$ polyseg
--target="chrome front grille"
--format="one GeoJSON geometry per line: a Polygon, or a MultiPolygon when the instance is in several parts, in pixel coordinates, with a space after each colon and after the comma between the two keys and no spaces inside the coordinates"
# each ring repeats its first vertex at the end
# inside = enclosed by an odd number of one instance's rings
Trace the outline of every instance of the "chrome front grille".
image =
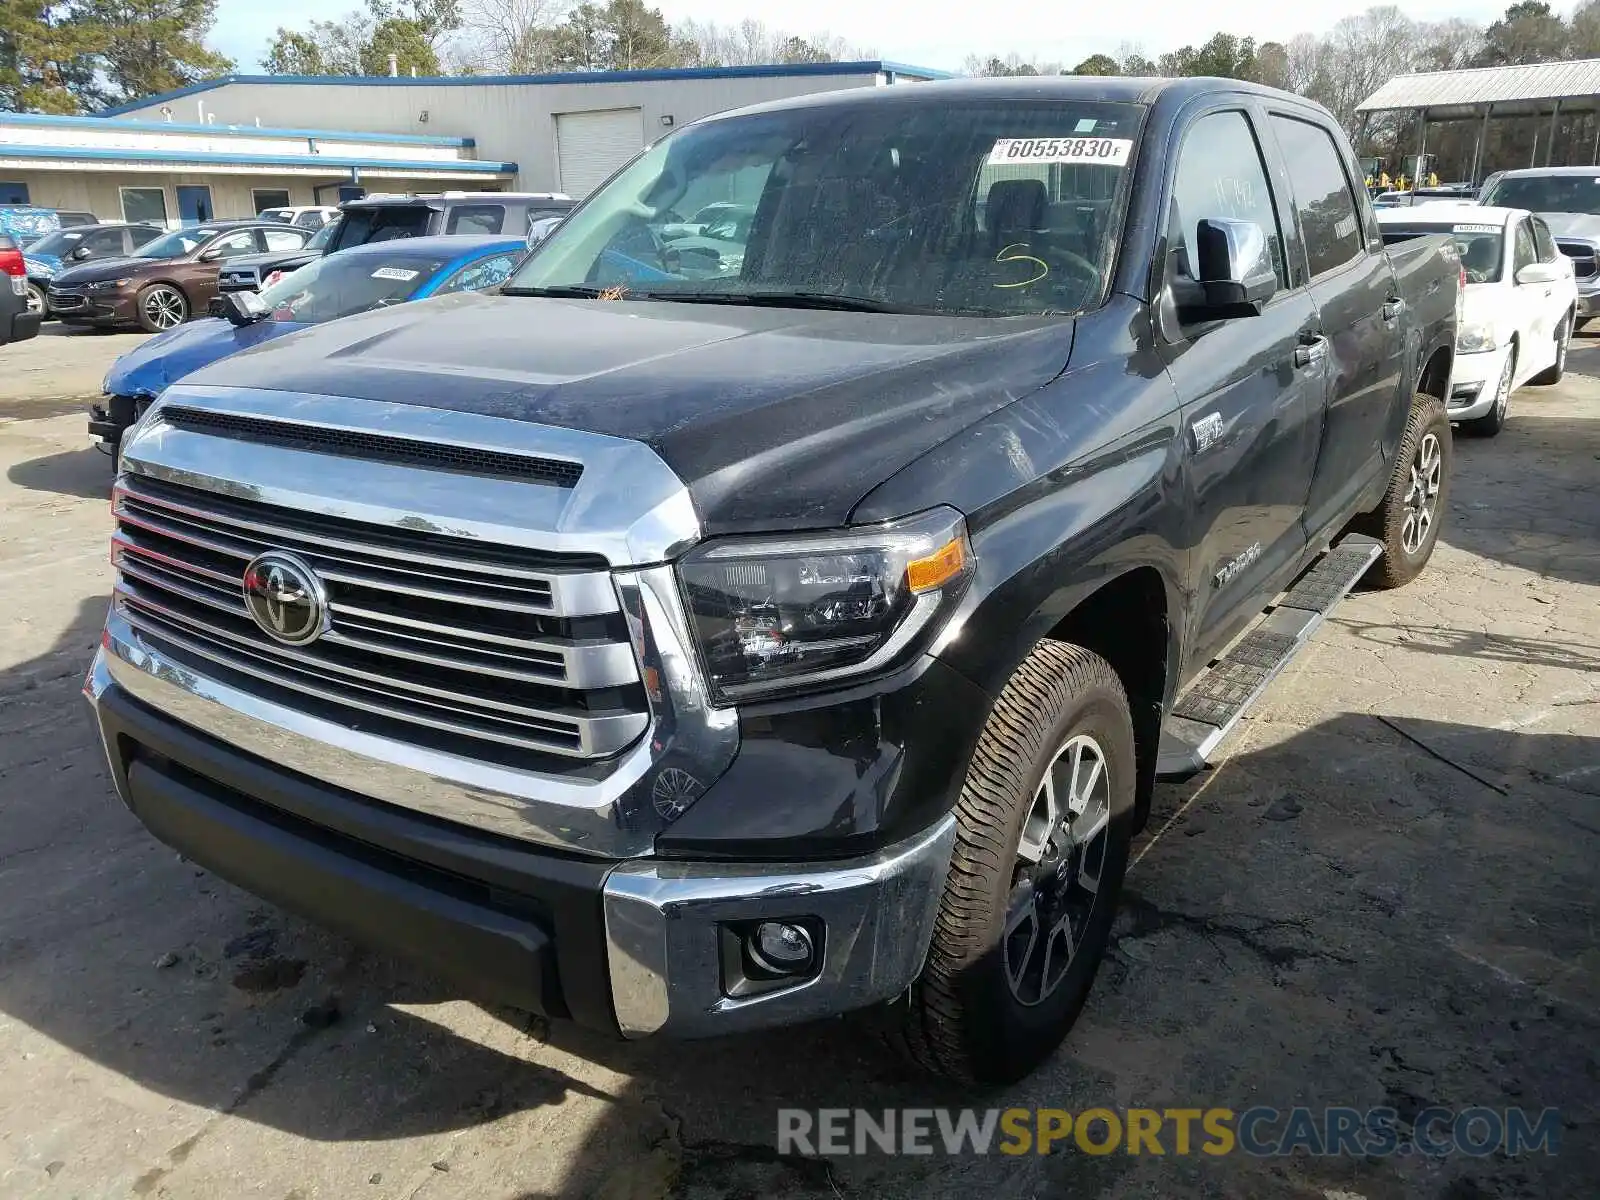
{"type": "Polygon", "coordinates": [[[1596,248],[1588,242],[1568,241],[1557,240],[1557,245],[1562,253],[1571,259],[1575,277],[1579,279],[1586,279],[1595,276],[1600,266],[1597,262],[1596,248]]]}
{"type": "Polygon", "coordinates": [[[174,660],[261,694],[290,695],[352,728],[423,740],[469,756],[518,761],[524,755],[601,760],[639,740],[650,720],[632,643],[604,560],[492,546],[423,529],[392,528],[309,514],[130,473],[123,476],[114,495],[117,610],[145,639],[174,660]],[[243,577],[249,560],[268,550],[292,551],[312,567],[327,589],[331,624],[309,645],[285,646],[257,627],[244,602],[243,577]]]}

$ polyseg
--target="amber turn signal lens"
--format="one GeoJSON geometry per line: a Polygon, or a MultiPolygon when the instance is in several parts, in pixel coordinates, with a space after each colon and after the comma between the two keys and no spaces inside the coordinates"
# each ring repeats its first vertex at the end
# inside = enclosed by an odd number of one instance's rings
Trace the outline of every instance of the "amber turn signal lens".
{"type": "Polygon", "coordinates": [[[965,546],[962,538],[955,538],[930,555],[909,562],[906,569],[908,586],[914,594],[936,589],[963,572],[966,564],[965,546]]]}

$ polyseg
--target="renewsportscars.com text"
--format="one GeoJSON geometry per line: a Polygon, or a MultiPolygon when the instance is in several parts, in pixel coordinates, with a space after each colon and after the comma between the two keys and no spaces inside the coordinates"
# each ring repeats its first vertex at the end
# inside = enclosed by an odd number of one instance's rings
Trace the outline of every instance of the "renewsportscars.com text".
{"type": "Polygon", "coordinates": [[[829,1157],[868,1154],[1044,1154],[1074,1150],[1089,1154],[1250,1156],[1269,1157],[1300,1153],[1318,1156],[1467,1155],[1558,1153],[1561,1119],[1557,1109],[1428,1108],[1408,1122],[1394,1108],[1277,1108],[1258,1106],[1239,1111],[1226,1108],[1032,1109],[783,1109],[778,1112],[777,1152],[829,1157]]]}

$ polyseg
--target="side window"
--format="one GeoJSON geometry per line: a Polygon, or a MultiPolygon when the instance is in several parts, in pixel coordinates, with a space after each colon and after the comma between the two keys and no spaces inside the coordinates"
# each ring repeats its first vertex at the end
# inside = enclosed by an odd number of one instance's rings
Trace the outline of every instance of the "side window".
{"type": "Polygon", "coordinates": [[[254,230],[242,230],[219,239],[211,248],[220,252],[220,257],[224,259],[255,253],[257,249],[254,230]]]}
{"type": "Polygon", "coordinates": [[[449,212],[445,232],[449,234],[497,234],[501,232],[504,222],[505,208],[498,204],[459,205],[449,212]]]}
{"type": "Polygon", "coordinates": [[[81,244],[88,248],[90,257],[97,258],[114,257],[122,254],[124,241],[122,228],[99,230],[85,236],[81,244]]]}
{"type": "Polygon", "coordinates": [[[1362,253],[1365,240],[1353,193],[1338,146],[1327,131],[1314,123],[1275,114],[1271,119],[1283,153],[1305,243],[1310,273],[1314,278],[1350,262],[1362,253]]]}
{"type": "Polygon", "coordinates": [[[1539,262],[1552,263],[1557,261],[1558,251],[1548,226],[1541,218],[1534,216],[1532,222],[1534,235],[1539,262]]]}
{"type": "Polygon", "coordinates": [[[466,291],[478,291],[501,284],[507,279],[520,258],[520,252],[505,252],[476,260],[460,268],[433,290],[433,296],[466,291]]]}
{"type": "Polygon", "coordinates": [[[290,229],[271,229],[262,231],[266,249],[270,251],[290,250],[300,248],[306,240],[304,234],[290,229]]]}
{"type": "Polygon", "coordinates": [[[1529,219],[1525,218],[1517,223],[1515,235],[1513,269],[1514,273],[1537,261],[1537,250],[1529,219]]]}
{"type": "Polygon", "coordinates": [[[1287,284],[1282,242],[1261,152],[1248,118],[1237,110],[1204,115],[1186,130],[1178,158],[1168,224],[1168,279],[1179,294],[1197,278],[1191,248],[1199,221],[1209,219],[1231,219],[1252,222],[1266,234],[1266,250],[1281,287],[1287,284]]]}

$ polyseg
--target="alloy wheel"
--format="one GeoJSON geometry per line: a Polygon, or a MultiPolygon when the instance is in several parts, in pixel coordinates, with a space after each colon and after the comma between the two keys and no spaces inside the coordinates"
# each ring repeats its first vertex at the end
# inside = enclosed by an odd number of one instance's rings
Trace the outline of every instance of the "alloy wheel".
{"type": "Polygon", "coordinates": [[[182,297],[172,289],[164,287],[157,287],[149,291],[144,298],[144,310],[151,324],[161,330],[171,329],[184,321],[184,302],[182,297]]]}
{"type": "Polygon", "coordinates": [[[1512,390],[1512,382],[1514,377],[1515,357],[1514,352],[1508,355],[1498,382],[1494,403],[1494,410],[1498,418],[1503,419],[1509,405],[1509,400],[1512,390]]]}
{"type": "Polygon", "coordinates": [[[1568,344],[1570,336],[1567,319],[1564,318],[1557,327],[1556,338],[1556,372],[1559,376],[1564,370],[1568,352],[1568,344]]]}
{"type": "Polygon", "coordinates": [[[1003,943],[1004,963],[1010,991],[1019,1003],[1030,1007],[1041,1003],[1060,986],[1087,929],[1097,900],[1108,847],[1112,789],[1105,752],[1093,737],[1079,733],[1068,740],[1051,759],[1025,818],[1017,852],[1003,943]]]}
{"type": "Polygon", "coordinates": [[[1409,485],[1403,501],[1406,512],[1401,531],[1402,546],[1407,554],[1416,554],[1426,543],[1436,518],[1437,500],[1442,481],[1442,451],[1437,434],[1429,432],[1421,440],[1410,468],[1409,485]]]}

